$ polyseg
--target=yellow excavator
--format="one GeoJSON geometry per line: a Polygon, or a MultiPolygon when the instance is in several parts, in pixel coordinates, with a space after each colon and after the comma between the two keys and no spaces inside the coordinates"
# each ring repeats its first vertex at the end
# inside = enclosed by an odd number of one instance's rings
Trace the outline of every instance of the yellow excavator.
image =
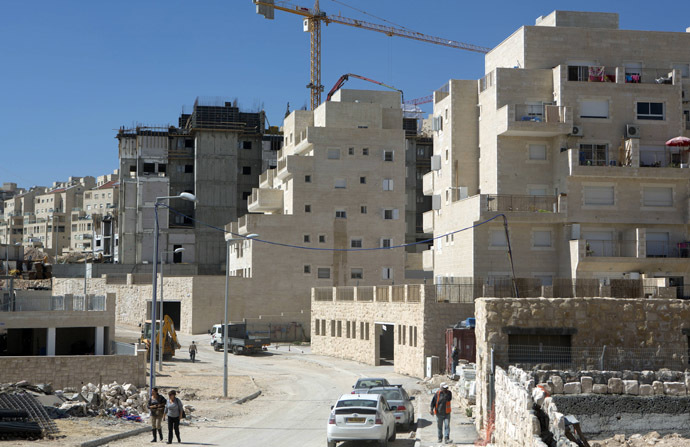
{"type": "MultiPolygon", "coordinates": [[[[163,331],[163,359],[165,360],[169,359],[175,355],[175,350],[182,348],[177,339],[173,321],[168,315],[164,315],[162,331],[163,331]]],[[[146,320],[142,328],[141,336],[139,342],[144,344],[146,347],[148,356],[150,352],[150,342],[152,325],[151,320],[146,320]]],[[[156,352],[159,353],[160,325],[159,321],[156,321],[156,330],[155,339],[156,352]]]]}

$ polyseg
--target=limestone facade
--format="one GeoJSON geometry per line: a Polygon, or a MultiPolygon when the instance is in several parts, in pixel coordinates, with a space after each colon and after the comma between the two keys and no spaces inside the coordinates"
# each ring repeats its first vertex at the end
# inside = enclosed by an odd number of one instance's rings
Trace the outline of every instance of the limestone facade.
{"type": "Polygon", "coordinates": [[[690,296],[682,287],[690,281],[686,268],[688,253],[688,204],[690,196],[690,171],[687,151],[664,146],[667,140],[678,135],[690,136],[690,33],[620,30],[617,14],[556,11],[533,26],[521,27],[485,56],[485,76],[478,81],[453,80],[434,93],[434,145],[435,169],[424,177],[425,193],[434,197],[437,207],[424,215],[425,229],[433,229],[435,237],[443,235],[425,255],[425,268],[433,271],[438,283],[449,277],[508,278],[511,268],[505,253],[507,245],[501,217],[457,234],[449,234],[506,214],[517,276],[539,278],[544,286],[552,284],[555,278],[596,278],[605,283],[614,278],[658,278],[677,288],[677,297],[690,296]]]}

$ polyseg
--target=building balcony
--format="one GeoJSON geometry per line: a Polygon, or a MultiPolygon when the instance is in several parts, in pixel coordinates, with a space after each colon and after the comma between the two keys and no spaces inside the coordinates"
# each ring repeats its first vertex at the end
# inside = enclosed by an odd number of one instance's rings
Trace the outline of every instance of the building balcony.
{"type": "Polygon", "coordinates": [[[423,223],[422,228],[425,233],[433,233],[434,229],[434,211],[432,210],[433,211],[428,211],[423,213],[423,223]]]}
{"type": "Polygon", "coordinates": [[[428,196],[432,196],[434,191],[434,179],[435,171],[431,171],[423,175],[423,184],[422,191],[424,195],[428,196]]]}
{"type": "Polygon", "coordinates": [[[434,253],[433,249],[429,249],[422,252],[423,260],[423,270],[426,271],[433,271],[434,269],[434,253]]]}
{"type": "Polygon", "coordinates": [[[570,240],[572,259],[577,259],[577,270],[596,272],[604,271],[623,272],[653,272],[681,268],[687,264],[690,250],[690,242],[676,242],[672,243],[661,241],[652,241],[642,238],[635,240],[594,240],[586,239],[570,240]]]}
{"type": "Polygon", "coordinates": [[[253,188],[252,193],[248,201],[248,212],[280,212],[283,208],[283,191],[278,189],[253,188]]]}
{"type": "Polygon", "coordinates": [[[511,195],[486,195],[486,211],[493,212],[504,212],[559,213],[559,201],[557,196],[511,195]]]}
{"type": "Polygon", "coordinates": [[[260,175],[260,180],[259,184],[260,188],[268,189],[273,188],[274,184],[274,180],[276,172],[276,169],[268,169],[260,175]]]}
{"type": "Polygon", "coordinates": [[[573,125],[572,108],[563,106],[551,105],[510,104],[500,108],[497,112],[497,134],[501,136],[551,137],[561,135],[567,135],[571,133],[573,125]]]}
{"type": "Polygon", "coordinates": [[[629,84],[677,85],[681,83],[681,78],[680,71],[667,68],[642,68],[599,66],[571,66],[562,66],[565,72],[565,79],[570,82],[606,83],[629,84]]]}
{"type": "Polygon", "coordinates": [[[314,157],[290,155],[278,160],[278,165],[275,178],[276,178],[282,181],[291,177],[296,173],[305,172],[310,172],[313,168],[314,157]]]}

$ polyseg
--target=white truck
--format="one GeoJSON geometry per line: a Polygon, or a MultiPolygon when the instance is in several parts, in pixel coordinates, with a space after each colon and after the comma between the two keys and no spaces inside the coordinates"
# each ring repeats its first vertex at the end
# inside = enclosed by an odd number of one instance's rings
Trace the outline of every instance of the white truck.
{"type": "MultiPolygon", "coordinates": [[[[228,323],[228,350],[236,354],[251,354],[263,350],[266,346],[270,345],[270,338],[268,333],[258,335],[254,334],[250,335],[247,331],[246,324],[242,323],[228,323]]],[[[209,331],[211,338],[210,344],[212,345],[215,351],[221,351],[223,344],[223,324],[215,324],[209,331]]]]}

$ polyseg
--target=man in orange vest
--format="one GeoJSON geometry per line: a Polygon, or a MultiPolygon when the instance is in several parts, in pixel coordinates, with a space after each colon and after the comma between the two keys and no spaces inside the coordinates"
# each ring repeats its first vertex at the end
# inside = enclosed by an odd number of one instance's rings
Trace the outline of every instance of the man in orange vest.
{"type": "Polygon", "coordinates": [[[432,415],[436,415],[437,423],[438,442],[443,442],[447,444],[452,443],[449,438],[450,428],[450,419],[452,394],[448,387],[447,383],[443,382],[431,401],[431,406],[430,411],[432,415]]]}

